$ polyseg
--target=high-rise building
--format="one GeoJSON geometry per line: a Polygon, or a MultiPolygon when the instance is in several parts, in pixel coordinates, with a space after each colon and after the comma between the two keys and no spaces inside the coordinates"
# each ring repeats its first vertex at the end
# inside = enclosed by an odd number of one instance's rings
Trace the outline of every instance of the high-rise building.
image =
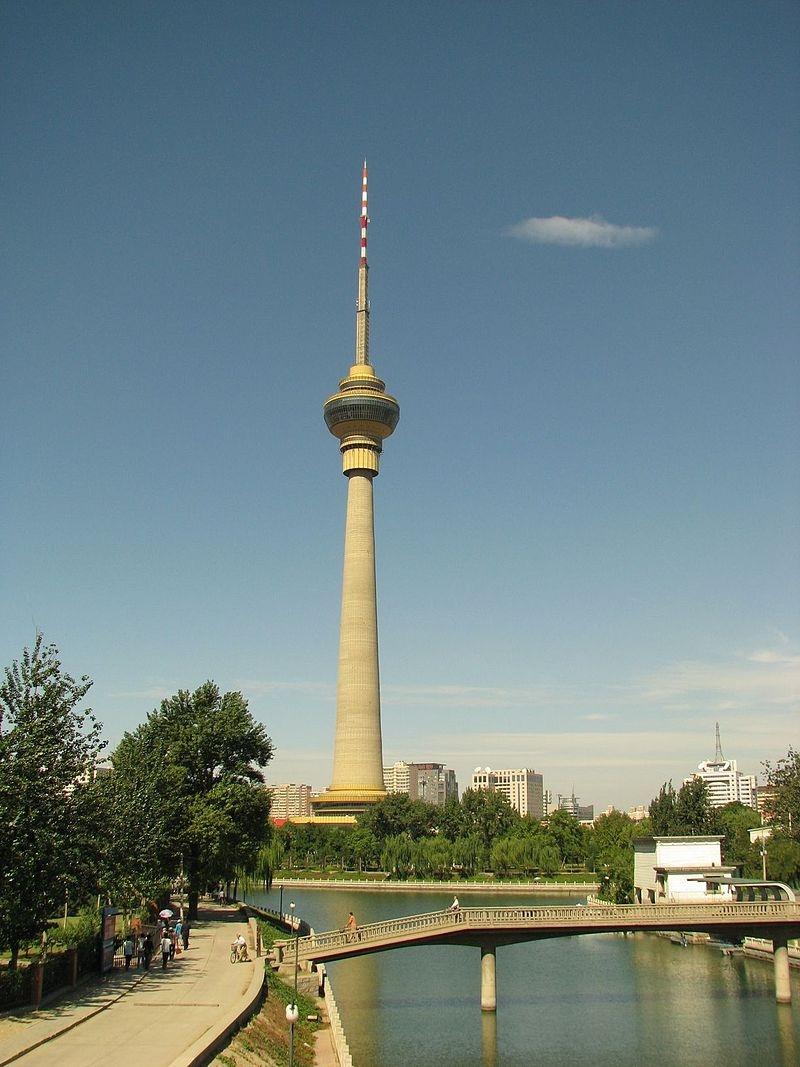
{"type": "Polygon", "coordinates": [[[394,794],[401,793],[410,794],[410,765],[404,761],[397,761],[392,766],[383,768],[383,773],[384,787],[387,793],[394,794]]]}
{"type": "Polygon", "coordinates": [[[471,788],[475,790],[481,789],[497,792],[506,797],[514,809],[524,816],[530,815],[541,820],[544,815],[544,795],[542,775],[528,768],[514,769],[494,769],[477,767],[472,777],[471,788]]]}
{"type": "Polygon", "coordinates": [[[349,823],[370,805],[385,797],[382,759],[373,505],[373,481],[378,473],[383,440],[393,432],[399,419],[399,406],[371,367],[369,345],[370,306],[368,293],[367,230],[369,222],[367,206],[367,168],[365,160],[362,177],[355,358],[347,376],[339,381],[339,391],[325,401],[323,412],[328,429],[339,441],[343,473],[348,479],[337,691],[337,703],[332,783],[312,802],[315,821],[349,823]]]}
{"type": "Polygon", "coordinates": [[[719,729],[720,724],[716,723],[716,750],[714,759],[702,761],[694,775],[684,780],[684,785],[694,778],[700,778],[705,782],[709,802],[712,807],[721,807],[729,803],[738,802],[753,808],[757,806],[756,779],[754,775],[746,775],[738,771],[737,761],[724,758],[721,747],[719,729]]]}
{"type": "Polygon", "coordinates": [[[275,819],[307,818],[310,814],[311,808],[312,786],[305,784],[286,783],[274,785],[267,787],[271,795],[270,818],[275,819]]]}
{"type": "Polygon", "coordinates": [[[383,768],[384,785],[387,793],[406,793],[413,799],[420,799],[427,803],[441,806],[452,797],[458,800],[458,786],[454,771],[439,763],[409,763],[398,761],[390,767],[383,768]]]}

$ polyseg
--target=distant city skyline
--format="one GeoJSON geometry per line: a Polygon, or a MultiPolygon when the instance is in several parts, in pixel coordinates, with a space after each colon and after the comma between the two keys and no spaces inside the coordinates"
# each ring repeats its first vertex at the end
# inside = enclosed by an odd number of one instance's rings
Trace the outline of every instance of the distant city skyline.
{"type": "Polygon", "coordinates": [[[467,783],[475,766],[535,767],[553,792],[575,791],[598,810],[647,803],[666,779],[676,784],[713,753],[714,721],[722,722],[726,751],[750,774],[797,742],[800,714],[800,413],[798,409],[800,93],[796,57],[800,12],[797,3],[555,4],[373,5],[272,5],[180,0],[162,6],[44,2],[0,5],[0,89],[3,101],[6,254],[0,264],[5,352],[2,466],[8,514],[0,557],[0,664],[9,664],[41,629],[71,673],[96,680],[89,699],[113,744],[166,696],[212,677],[223,690],[241,690],[276,744],[270,779],[331,784],[344,522],[342,469],[319,409],[352,353],[358,170],[369,158],[373,361],[403,405],[402,430],[387,449],[375,491],[383,760],[442,761],[467,783]]]}

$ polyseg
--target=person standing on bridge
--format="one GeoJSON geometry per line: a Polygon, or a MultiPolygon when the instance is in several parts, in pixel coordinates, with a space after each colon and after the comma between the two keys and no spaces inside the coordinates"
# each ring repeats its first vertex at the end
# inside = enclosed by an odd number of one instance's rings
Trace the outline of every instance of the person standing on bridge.
{"type": "Polygon", "coordinates": [[[357,937],[358,924],[352,911],[350,910],[345,929],[347,936],[347,941],[354,941],[357,937]]]}

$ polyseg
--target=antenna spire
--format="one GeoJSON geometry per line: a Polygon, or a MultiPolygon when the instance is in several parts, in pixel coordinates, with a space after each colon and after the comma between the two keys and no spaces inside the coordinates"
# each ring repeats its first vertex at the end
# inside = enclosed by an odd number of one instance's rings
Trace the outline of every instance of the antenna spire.
{"type": "Polygon", "coordinates": [[[720,732],[719,724],[717,721],[715,725],[716,729],[715,733],[716,741],[715,762],[719,763],[724,762],[724,758],[721,747],[720,732]]]}
{"type": "Polygon", "coordinates": [[[365,157],[362,172],[360,222],[360,258],[358,274],[358,291],[356,311],[356,339],[355,364],[369,365],[369,312],[367,246],[367,228],[369,223],[368,210],[368,179],[367,162],[365,157]]]}

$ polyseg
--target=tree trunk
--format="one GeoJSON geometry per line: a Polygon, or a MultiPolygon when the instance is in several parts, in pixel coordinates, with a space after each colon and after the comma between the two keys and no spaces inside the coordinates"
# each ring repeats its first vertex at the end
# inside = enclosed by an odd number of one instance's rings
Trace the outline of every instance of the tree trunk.
{"type": "Polygon", "coordinates": [[[18,942],[10,944],[11,954],[9,964],[9,970],[16,970],[18,965],[18,959],[20,946],[18,942]]]}
{"type": "Polygon", "coordinates": [[[199,891],[191,885],[188,890],[188,917],[189,921],[196,921],[198,912],[199,891]]]}

